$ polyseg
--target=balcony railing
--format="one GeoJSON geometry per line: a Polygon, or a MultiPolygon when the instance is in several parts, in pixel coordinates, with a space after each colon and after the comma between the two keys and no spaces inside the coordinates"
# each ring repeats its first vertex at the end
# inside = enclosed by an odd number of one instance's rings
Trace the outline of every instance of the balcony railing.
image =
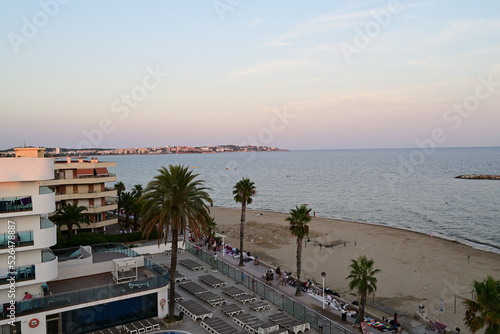
{"type": "Polygon", "coordinates": [[[0,197],[0,213],[10,212],[29,211],[33,210],[32,196],[19,196],[15,197],[0,197]]]}
{"type": "Polygon", "coordinates": [[[55,260],[56,258],[55,254],[49,249],[43,249],[42,252],[42,263],[49,262],[55,260]]]}
{"type": "Polygon", "coordinates": [[[11,241],[11,245],[16,247],[31,246],[34,244],[34,240],[33,231],[24,231],[22,232],[18,232],[15,234],[10,234],[6,233],[4,234],[0,234],[0,249],[4,249],[8,247],[9,245],[9,240],[11,241]]]}
{"type": "Polygon", "coordinates": [[[4,268],[0,269],[0,285],[9,284],[13,281],[17,283],[17,282],[35,279],[35,265],[30,265],[26,266],[19,266],[14,268],[8,269],[10,268],[4,268]]]}

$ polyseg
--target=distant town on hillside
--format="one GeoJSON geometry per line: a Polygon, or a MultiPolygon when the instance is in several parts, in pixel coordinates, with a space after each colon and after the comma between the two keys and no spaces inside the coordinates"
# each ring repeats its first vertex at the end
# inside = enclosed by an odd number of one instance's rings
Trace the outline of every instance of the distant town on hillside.
{"type": "MultiPolygon", "coordinates": [[[[188,154],[211,153],[238,152],[262,152],[285,151],[289,151],[286,149],[281,149],[274,147],[247,145],[243,146],[233,145],[221,145],[213,146],[208,146],[195,147],[185,146],[175,146],[153,147],[129,148],[88,148],[84,149],[64,148],[57,147],[55,148],[45,147],[45,156],[69,156],[96,155],[132,155],[155,154],[188,154]]],[[[14,156],[14,149],[0,150],[0,156],[14,156]]]]}

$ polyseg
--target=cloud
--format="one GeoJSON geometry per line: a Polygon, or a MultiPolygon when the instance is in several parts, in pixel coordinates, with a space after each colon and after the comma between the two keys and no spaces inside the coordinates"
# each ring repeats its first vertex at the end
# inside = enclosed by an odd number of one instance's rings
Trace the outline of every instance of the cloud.
{"type": "Polygon", "coordinates": [[[299,60],[295,60],[279,59],[281,60],[276,60],[258,64],[247,69],[241,70],[234,73],[240,75],[245,75],[262,72],[280,71],[285,70],[290,70],[300,68],[302,68],[307,62],[299,60]]]}
{"type": "Polygon", "coordinates": [[[245,27],[248,28],[253,28],[260,24],[262,21],[263,20],[259,18],[255,18],[257,19],[254,19],[248,23],[247,23],[245,27]]]}
{"type": "Polygon", "coordinates": [[[281,83],[273,84],[269,84],[264,86],[264,88],[274,88],[287,86],[300,84],[317,81],[324,80],[327,78],[311,78],[309,79],[301,80],[297,81],[281,83]]]}
{"type": "Polygon", "coordinates": [[[275,41],[266,43],[265,42],[265,46],[275,47],[276,46],[286,46],[292,44],[292,42],[286,41],[275,41]]]}

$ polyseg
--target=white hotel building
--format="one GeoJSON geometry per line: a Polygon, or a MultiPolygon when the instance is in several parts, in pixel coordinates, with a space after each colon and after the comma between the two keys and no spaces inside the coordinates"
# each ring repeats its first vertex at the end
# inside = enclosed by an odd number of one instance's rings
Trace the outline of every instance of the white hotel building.
{"type": "Polygon", "coordinates": [[[44,158],[44,148],[17,148],[15,158],[0,158],[0,302],[3,306],[0,315],[0,334],[9,333],[37,334],[42,333],[67,333],[78,334],[111,327],[138,320],[155,317],[164,317],[168,308],[162,306],[167,296],[168,277],[154,272],[152,262],[120,244],[109,244],[91,247],[86,246],[70,250],[65,254],[56,255],[48,248],[56,244],[57,227],[48,219],[48,214],[55,211],[55,193],[45,186],[40,186],[41,182],[54,179],[54,158],[44,158]],[[33,296],[28,300],[23,300],[26,292],[33,296]]]}

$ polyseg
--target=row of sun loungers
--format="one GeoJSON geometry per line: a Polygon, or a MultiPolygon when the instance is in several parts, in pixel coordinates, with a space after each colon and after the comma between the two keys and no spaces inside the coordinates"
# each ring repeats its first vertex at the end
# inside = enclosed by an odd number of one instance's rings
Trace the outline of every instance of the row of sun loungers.
{"type": "Polygon", "coordinates": [[[213,318],[204,320],[200,323],[201,327],[208,331],[209,333],[214,334],[234,334],[245,333],[244,331],[240,331],[236,328],[227,323],[221,319],[216,317],[213,318]]]}
{"type": "Polygon", "coordinates": [[[282,333],[284,332],[286,334],[287,331],[280,331],[279,325],[273,322],[269,321],[264,321],[251,314],[243,314],[233,318],[233,321],[246,330],[251,333],[255,334],[282,333]]]}
{"type": "Polygon", "coordinates": [[[226,301],[224,299],[217,295],[211,292],[204,292],[206,293],[201,293],[196,296],[213,306],[221,305],[226,303],[226,301]]]}
{"type": "Polygon", "coordinates": [[[263,301],[255,301],[248,304],[250,307],[251,308],[255,311],[267,310],[271,308],[271,306],[267,303],[263,301]]]}
{"type": "Polygon", "coordinates": [[[238,306],[239,305],[233,304],[226,304],[221,306],[221,310],[227,315],[231,317],[232,317],[235,315],[239,315],[239,314],[244,312],[245,311],[238,306]]]}
{"type": "Polygon", "coordinates": [[[177,261],[179,262],[179,263],[194,271],[199,270],[205,270],[205,267],[202,265],[190,259],[185,259],[177,261]]]}
{"type": "Polygon", "coordinates": [[[221,287],[227,284],[227,283],[220,279],[212,275],[204,275],[199,277],[199,279],[203,282],[215,288],[220,287],[221,287]]]}
{"type": "Polygon", "coordinates": [[[309,323],[304,321],[300,321],[282,312],[278,312],[269,316],[269,319],[277,323],[281,326],[297,334],[300,332],[304,332],[306,329],[310,329],[310,327],[309,323]]]}
{"type": "Polygon", "coordinates": [[[211,318],[212,316],[212,312],[208,310],[204,307],[193,300],[188,300],[190,301],[184,301],[177,303],[176,304],[177,307],[194,321],[198,319],[202,319],[203,320],[207,318],[211,318]]]}
{"type": "Polygon", "coordinates": [[[179,283],[179,286],[186,290],[195,295],[202,293],[208,292],[208,290],[206,288],[199,285],[198,284],[191,281],[186,281],[188,282],[183,282],[179,283]]]}
{"type": "Polygon", "coordinates": [[[138,321],[123,325],[125,330],[128,334],[140,334],[150,332],[154,330],[160,330],[160,326],[158,322],[156,320],[152,319],[147,319],[139,321],[138,321]]]}
{"type": "Polygon", "coordinates": [[[246,292],[236,287],[227,287],[222,289],[223,292],[234,298],[240,295],[245,295],[246,293],[246,292]]]}
{"type": "Polygon", "coordinates": [[[252,302],[256,300],[256,297],[253,296],[248,294],[242,290],[238,288],[234,287],[228,287],[221,290],[223,291],[223,292],[243,303],[243,304],[252,302]]]}

